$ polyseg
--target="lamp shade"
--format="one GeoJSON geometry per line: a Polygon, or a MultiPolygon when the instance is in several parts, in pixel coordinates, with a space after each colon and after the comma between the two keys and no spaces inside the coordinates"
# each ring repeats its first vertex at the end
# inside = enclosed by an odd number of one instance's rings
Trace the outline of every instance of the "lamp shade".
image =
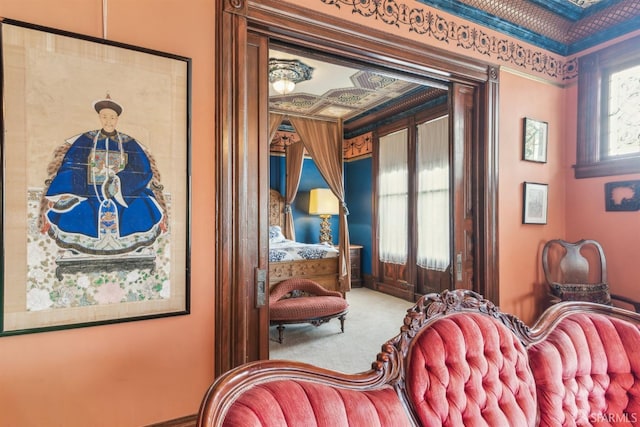
{"type": "Polygon", "coordinates": [[[339,212],[339,206],[337,198],[330,189],[324,188],[318,188],[310,190],[309,214],[314,215],[337,215],[339,212]]]}

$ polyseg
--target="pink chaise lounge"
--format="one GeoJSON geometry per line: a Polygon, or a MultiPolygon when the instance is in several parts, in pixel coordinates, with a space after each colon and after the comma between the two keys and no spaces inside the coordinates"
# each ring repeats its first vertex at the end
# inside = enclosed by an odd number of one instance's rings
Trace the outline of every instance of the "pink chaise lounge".
{"type": "Polygon", "coordinates": [[[338,318],[340,322],[341,332],[344,332],[344,324],[349,305],[346,300],[340,292],[328,290],[312,280],[303,278],[291,278],[278,283],[271,289],[269,297],[269,313],[271,325],[277,325],[279,343],[283,343],[284,324],[290,324],[309,323],[317,327],[329,321],[334,318],[338,318]]]}
{"type": "Polygon", "coordinates": [[[500,312],[495,305],[473,292],[457,290],[423,296],[407,313],[400,334],[383,345],[371,370],[358,374],[344,374],[296,362],[261,361],[245,364],[219,377],[207,392],[201,405],[198,426],[324,426],[328,427],[473,426],[640,426],[640,314],[595,303],[570,302],[554,305],[530,328],[513,316],[500,312]]]}

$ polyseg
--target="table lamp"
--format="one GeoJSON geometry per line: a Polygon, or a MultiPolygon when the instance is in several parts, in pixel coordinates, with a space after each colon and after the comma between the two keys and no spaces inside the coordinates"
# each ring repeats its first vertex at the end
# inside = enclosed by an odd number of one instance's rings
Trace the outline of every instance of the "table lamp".
{"type": "Polygon", "coordinates": [[[331,226],[329,220],[330,216],[339,214],[339,206],[337,198],[329,188],[318,188],[310,190],[309,213],[311,215],[319,215],[322,220],[320,230],[320,242],[332,244],[331,226]]]}

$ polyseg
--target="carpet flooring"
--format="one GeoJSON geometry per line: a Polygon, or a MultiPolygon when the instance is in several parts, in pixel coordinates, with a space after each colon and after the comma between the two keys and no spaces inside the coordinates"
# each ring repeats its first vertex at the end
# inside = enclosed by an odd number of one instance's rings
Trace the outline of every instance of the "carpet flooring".
{"type": "Polygon", "coordinates": [[[339,319],[334,319],[317,327],[309,324],[293,325],[285,325],[283,344],[277,342],[278,333],[275,326],[270,327],[270,359],[279,359],[299,361],[330,369],[347,373],[356,373],[369,370],[384,343],[399,333],[406,313],[413,303],[366,288],[355,288],[346,294],[350,309],[345,321],[345,332],[341,333],[339,319]]]}

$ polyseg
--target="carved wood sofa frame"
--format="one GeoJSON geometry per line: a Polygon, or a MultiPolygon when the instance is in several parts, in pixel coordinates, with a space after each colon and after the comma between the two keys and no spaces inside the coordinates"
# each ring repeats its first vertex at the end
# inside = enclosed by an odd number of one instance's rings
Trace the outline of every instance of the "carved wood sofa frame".
{"type": "Polygon", "coordinates": [[[456,290],[423,296],[407,313],[399,334],[385,343],[369,371],[355,374],[345,374],[294,361],[258,361],[245,364],[220,376],[207,391],[199,411],[198,426],[255,426],[302,425],[286,412],[300,412],[307,402],[290,394],[273,392],[291,384],[306,391],[299,396],[318,394],[315,407],[311,401],[306,425],[358,426],[379,425],[383,426],[540,425],[550,426],[583,424],[612,419],[640,423],[640,380],[640,358],[633,355],[633,349],[640,345],[640,315],[620,308],[587,302],[563,302],[548,308],[531,328],[512,315],[501,312],[494,304],[472,291],[456,290]],[[454,394],[455,377],[465,371],[469,378],[457,385],[464,398],[449,404],[450,392],[454,394]],[[472,407],[465,408],[466,413],[455,405],[476,399],[486,405],[476,413],[472,407]],[[495,395],[486,391],[497,385],[504,399],[491,400],[495,395]],[[588,346],[566,354],[561,351],[586,342],[588,346]],[[606,387],[624,379],[611,394],[606,387]],[[448,340],[454,343],[443,351],[438,347],[448,340]],[[340,396],[339,408],[332,407],[336,394],[340,396]],[[462,345],[455,344],[456,334],[463,336],[462,345]],[[264,395],[273,400],[260,407],[264,395]],[[587,383],[600,386],[587,390],[583,386],[587,383]],[[474,350],[472,342],[480,339],[480,347],[474,350]],[[450,333],[443,326],[456,324],[450,333]],[[584,374],[590,382],[577,377],[584,374]]]}

